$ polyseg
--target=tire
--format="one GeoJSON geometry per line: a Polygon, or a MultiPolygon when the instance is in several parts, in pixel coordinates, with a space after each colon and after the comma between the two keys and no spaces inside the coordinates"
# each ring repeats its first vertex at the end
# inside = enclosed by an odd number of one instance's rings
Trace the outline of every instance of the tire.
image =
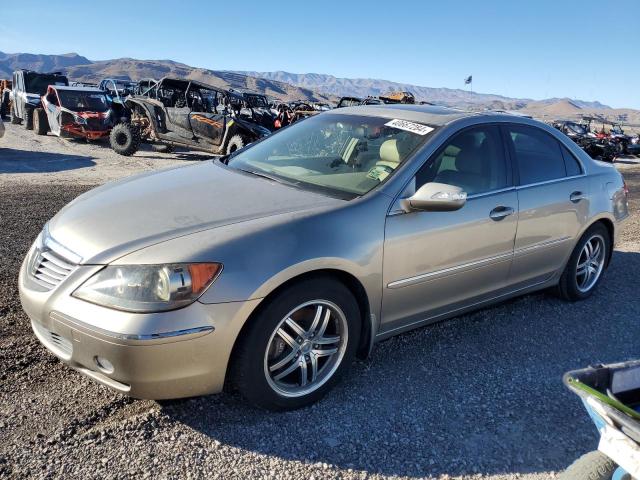
{"type": "Polygon", "coordinates": [[[112,128],[109,138],[111,147],[116,153],[125,156],[130,156],[138,151],[141,140],[139,132],[137,128],[129,123],[120,123],[112,128]]]}
{"type": "Polygon", "coordinates": [[[41,108],[37,108],[34,113],[33,122],[33,126],[34,132],[38,135],[46,135],[49,130],[48,120],[45,111],[41,108]]]}
{"type": "Polygon", "coordinates": [[[236,387],[244,398],[254,405],[271,410],[291,410],[306,406],[319,400],[345,375],[354,359],[360,337],[361,319],[357,302],[349,290],[341,283],[328,277],[320,277],[304,280],[286,287],[269,300],[242,332],[232,356],[230,366],[230,377],[232,385],[236,387]],[[308,335],[303,342],[300,330],[293,330],[287,322],[292,319],[308,335]],[[283,329],[289,334],[289,339],[276,333],[283,329]],[[288,375],[278,380],[290,367],[294,368],[288,375]],[[314,363],[318,374],[314,382],[314,363]],[[307,383],[303,384],[303,374],[307,383]]]}
{"type": "Polygon", "coordinates": [[[33,128],[33,123],[34,109],[32,108],[25,108],[25,111],[24,126],[26,130],[32,130],[33,128]]]}
{"type": "Polygon", "coordinates": [[[10,123],[14,125],[19,125],[22,121],[16,114],[14,109],[12,106],[11,110],[11,114],[10,123]]]}
{"type": "Polygon", "coordinates": [[[227,144],[226,150],[226,154],[229,155],[242,148],[246,145],[245,139],[239,134],[236,134],[231,137],[227,144]]]}
{"type": "Polygon", "coordinates": [[[588,298],[593,292],[602,279],[603,273],[606,268],[612,241],[606,228],[602,223],[596,223],[585,232],[578,242],[560,278],[557,289],[559,296],[568,301],[576,301],[588,298]],[[587,261],[589,251],[584,248],[588,242],[592,242],[592,246],[599,243],[599,251],[595,253],[596,248],[592,249],[595,258],[594,262],[587,261]],[[579,275],[578,267],[586,273],[579,275]],[[598,266],[594,265],[597,259],[598,266]]]}
{"type": "Polygon", "coordinates": [[[571,465],[558,478],[558,480],[611,480],[615,471],[617,466],[609,457],[598,451],[592,451],[582,456],[571,465]]]}

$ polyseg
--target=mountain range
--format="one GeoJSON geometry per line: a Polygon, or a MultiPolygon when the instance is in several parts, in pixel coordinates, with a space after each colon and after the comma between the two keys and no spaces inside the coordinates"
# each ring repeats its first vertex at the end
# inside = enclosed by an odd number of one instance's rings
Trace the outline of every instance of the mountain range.
{"type": "MultiPolygon", "coordinates": [[[[482,106],[496,102],[505,104],[513,108],[521,108],[534,100],[511,98],[499,95],[479,93],[461,89],[427,87],[378,79],[358,78],[339,78],[332,75],[313,73],[299,74],[282,71],[268,72],[244,71],[238,73],[254,77],[287,83],[314,90],[332,94],[339,97],[346,96],[364,97],[369,96],[378,96],[390,91],[409,91],[413,93],[417,100],[421,100],[459,107],[465,107],[482,106]]],[[[552,98],[541,102],[551,104],[566,100],[571,102],[579,108],[607,109],[611,107],[598,102],[552,98]]]]}
{"type": "Polygon", "coordinates": [[[128,58],[94,61],[75,53],[52,55],[24,53],[0,53],[0,78],[10,78],[15,69],[24,68],[40,71],[62,71],[73,81],[96,83],[105,78],[136,80],[149,77],[157,79],[166,76],[173,76],[201,81],[222,88],[246,89],[259,92],[282,101],[302,100],[312,102],[335,102],[342,96],[354,96],[358,97],[375,96],[396,90],[411,91],[417,99],[462,109],[479,110],[485,109],[515,111],[546,120],[561,118],[576,118],[585,115],[606,117],[613,120],[625,114],[629,123],[640,125],[640,111],[629,109],[613,109],[599,102],[565,98],[554,98],[539,100],[524,98],[514,98],[493,94],[486,94],[460,89],[428,87],[379,79],[355,78],[341,78],[326,74],[311,73],[301,74],[279,71],[270,72],[215,70],[194,67],[171,60],[143,60],[128,58]]]}

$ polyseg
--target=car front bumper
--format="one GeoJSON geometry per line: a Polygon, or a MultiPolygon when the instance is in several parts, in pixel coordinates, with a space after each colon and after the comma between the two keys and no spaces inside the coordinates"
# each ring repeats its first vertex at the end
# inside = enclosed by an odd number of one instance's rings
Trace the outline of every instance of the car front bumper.
{"type": "Polygon", "coordinates": [[[260,300],[214,304],[194,303],[178,310],[149,314],[141,314],[118,311],[92,304],[72,297],[71,293],[90,276],[101,268],[96,266],[79,266],[60,284],[52,290],[45,291],[31,280],[31,275],[27,270],[28,254],[19,274],[19,288],[22,305],[30,320],[35,334],[42,344],[62,361],[78,371],[111,388],[133,397],[151,399],[166,399],[187,397],[220,392],[223,388],[227,366],[235,340],[242,326],[260,300]]]}

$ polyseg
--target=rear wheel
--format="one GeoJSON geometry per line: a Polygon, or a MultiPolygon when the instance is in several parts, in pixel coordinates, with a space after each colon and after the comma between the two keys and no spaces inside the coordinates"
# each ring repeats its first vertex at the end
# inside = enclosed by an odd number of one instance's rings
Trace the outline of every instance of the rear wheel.
{"type": "Polygon", "coordinates": [[[359,340],[361,325],[359,308],[351,292],[342,284],[327,277],[305,280],[284,289],[271,300],[252,321],[237,347],[231,360],[232,380],[242,395],[252,403],[271,410],[288,410],[306,406],[322,398],[347,371],[354,358],[359,340]]]}
{"type": "Polygon", "coordinates": [[[246,145],[245,139],[238,133],[230,138],[229,142],[227,143],[226,154],[229,155],[242,148],[246,145]]]}
{"type": "Polygon", "coordinates": [[[611,480],[615,471],[617,466],[609,457],[598,451],[593,451],[584,455],[575,461],[572,465],[568,467],[566,471],[559,476],[559,480],[611,480]]]}
{"type": "Polygon", "coordinates": [[[611,241],[608,230],[601,223],[597,223],[586,231],[577,244],[567,264],[558,284],[558,291],[561,297],[570,301],[575,301],[585,299],[591,295],[600,281],[605,268],[611,246],[611,241]]]}
{"type": "Polygon", "coordinates": [[[32,108],[26,108],[25,111],[24,125],[26,130],[32,130],[33,128],[33,123],[34,109],[32,108]]]}
{"type": "Polygon", "coordinates": [[[38,108],[34,110],[33,125],[33,129],[37,135],[46,135],[49,130],[48,122],[47,117],[45,112],[42,108],[38,108]]]}
{"type": "Polygon", "coordinates": [[[124,156],[130,156],[138,151],[141,140],[138,128],[129,123],[119,123],[111,130],[110,137],[110,144],[113,150],[117,153],[124,156]]]}

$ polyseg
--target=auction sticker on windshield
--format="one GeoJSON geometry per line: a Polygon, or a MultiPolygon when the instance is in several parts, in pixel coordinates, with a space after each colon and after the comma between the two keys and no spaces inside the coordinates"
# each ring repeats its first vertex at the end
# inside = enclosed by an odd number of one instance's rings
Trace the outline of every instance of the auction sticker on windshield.
{"type": "Polygon", "coordinates": [[[421,135],[425,135],[429,133],[434,130],[433,128],[428,126],[404,120],[396,119],[386,123],[385,126],[387,126],[407,131],[421,135]]]}

